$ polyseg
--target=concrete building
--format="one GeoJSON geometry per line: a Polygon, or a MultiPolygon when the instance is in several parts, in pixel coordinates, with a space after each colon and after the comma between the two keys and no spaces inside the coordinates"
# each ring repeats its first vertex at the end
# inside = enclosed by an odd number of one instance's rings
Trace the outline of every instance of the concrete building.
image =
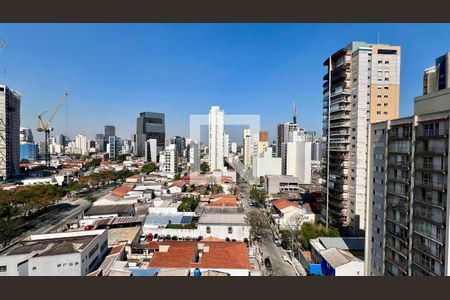
{"type": "Polygon", "coordinates": [[[113,135],[108,137],[108,151],[109,157],[110,159],[114,159],[118,157],[119,153],[119,141],[117,136],[113,135]]]}
{"type": "Polygon", "coordinates": [[[146,141],[145,150],[145,154],[144,152],[145,160],[148,162],[155,162],[155,164],[158,160],[157,144],[157,140],[155,139],[149,139],[146,141]]]}
{"type": "Polygon", "coordinates": [[[251,137],[251,133],[249,128],[245,128],[247,129],[244,129],[243,138],[243,148],[244,166],[248,168],[251,167],[251,158],[252,152],[251,137]]]}
{"type": "Polygon", "coordinates": [[[105,138],[104,134],[96,134],[95,137],[95,145],[96,151],[100,152],[104,152],[106,150],[105,143],[105,138]]]}
{"type": "Polygon", "coordinates": [[[34,141],[32,130],[33,129],[22,127],[20,127],[20,142],[33,143],[34,141]]]}
{"type": "Polygon", "coordinates": [[[296,130],[297,129],[297,125],[296,123],[288,122],[284,122],[286,123],[281,123],[277,125],[277,157],[282,157],[283,145],[287,142],[292,141],[292,132],[296,130]]]}
{"type": "Polygon", "coordinates": [[[85,155],[89,154],[89,141],[87,137],[87,136],[79,134],[75,138],[75,149],[76,153],[80,154],[85,155]]]}
{"type": "Polygon", "coordinates": [[[0,85],[0,179],[8,179],[18,174],[19,173],[20,155],[20,111],[21,95],[16,91],[11,90],[10,88],[4,85],[0,85]]]}
{"type": "Polygon", "coordinates": [[[314,161],[319,161],[321,160],[322,152],[322,141],[319,137],[318,139],[315,139],[311,144],[311,160],[314,161]]]}
{"type": "Polygon", "coordinates": [[[176,146],[173,144],[169,144],[164,150],[160,152],[160,171],[172,173],[176,173],[178,172],[177,159],[176,150],[176,146]]]}
{"type": "Polygon", "coordinates": [[[311,143],[312,142],[308,141],[308,136],[304,133],[302,129],[296,128],[292,133],[291,141],[282,144],[283,151],[282,154],[282,167],[281,169],[282,175],[291,175],[299,179],[300,183],[305,184],[311,184],[311,143]]]}
{"type": "Polygon", "coordinates": [[[266,131],[260,131],[259,136],[258,146],[257,149],[257,153],[260,154],[264,153],[268,148],[269,147],[268,136],[268,132],[266,131]]]}
{"type": "Polygon", "coordinates": [[[223,149],[224,156],[226,159],[229,155],[230,149],[230,138],[229,134],[225,134],[224,137],[224,151],[223,149]]]}
{"type": "Polygon", "coordinates": [[[245,212],[241,209],[228,207],[229,208],[219,207],[207,207],[199,219],[197,226],[198,231],[200,236],[204,238],[212,237],[224,240],[237,241],[250,241],[250,229],[251,227],[247,220],[245,212]]]}
{"type": "Polygon", "coordinates": [[[184,150],[186,149],[186,141],[185,137],[177,136],[175,136],[172,140],[171,144],[175,144],[176,152],[176,153],[179,158],[183,157],[184,150]]]}
{"type": "Polygon", "coordinates": [[[324,65],[328,69],[323,78],[323,136],[328,138],[327,146],[324,152],[322,169],[324,182],[322,197],[328,208],[323,211],[323,222],[328,222],[331,226],[341,228],[351,234],[359,235],[364,233],[365,225],[365,208],[367,191],[368,165],[368,124],[375,122],[397,118],[399,113],[400,57],[400,47],[377,44],[369,44],[361,42],[353,42],[326,58],[324,65]]]}
{"type": "Polygon", "coordinates": [[[232,144],[231,142],[231,153],[236,154],[237,154],[237,152],[238,150],[237,151],[238,146],[237,148],[237,143],[233,142],[232,144]]]}
{"type": "Polygon", "coordinates": [[[107,230],[93,230],[91,231],[82,231],[59,233],[32,235],[25,239],[11,245],[4,249],[0,253],[0,276],[84,276],[95,269],[100,265],[108,250],[107,230]]]}
{"type": "Polygon", "coordinates": [[[295,177],[291,176],[281,175],[266,175],[265,178],[265,189],[268,194],[276,194],[281,193],[298,192],[299,190],[299,179],[295,177]]]}
{"type": "Polygon", "coordinates": [[[189,161],[188,159],[190,173],[191,172],[199,172],[200,170],[200,147],[198,141],[194,140],[191,140],[189,144],[189,161]]]}
{"type": "Polygon", "coordinates": [[[104,130],[104,137],[106,142],[108,142],[110,136],[115,136],[116,134],[115,126],[111,125],[105,125],[104,130]]]}
{"type": "Polygon", "coordinates": [[[218,169],[223,171],[224,165],[224,111],[218,106],[212,106],[209,112],[209,143],[208,147],[209,151],[209,162],[211,171],[218,169]]]}
{"type": "Polygon", "coordinates": [[[157,139],[157,152],[164,150],[165,144],[165,116],[163,113],[149,112],[142,112],[137,119],[136,132],[136,148],[135,155],[142,157],[145,155],[145,144],[147,140],[152,139],[157,139]]]}
{"type": "MultiPolygon", "coordinates": [[[[443,89],[436,88],[434,92],[428,88],[423,91],[427,94],[415,98],[414,109],[415,115],[408,117],[372,124],[370,130],[370,148],[369,163],[371,176],[368,181],[369,189],[367,205],[367,228],[372,228],[366,232],[366,275],[418,276],[450,276],[449,249],[450,231],[448,227],[450,216],[448,209],[450,198],[447,191],[450,181],[448,164],[450,105],[450,90],[448,86],[443,89]]],[[[438,59],[434,68],[442,70],[438,65],[443,61],[438,59]]]]}
{"type": "Polygon", "coordinates": [[[272,150],[271,148],[267,148],[265,151],[260,154],[255,156],[253,160],[253,166],[252,168],[253,176],[257,178],[268,175],[281,175],[281,158],[277,157],[273,157],[272,150]]]}

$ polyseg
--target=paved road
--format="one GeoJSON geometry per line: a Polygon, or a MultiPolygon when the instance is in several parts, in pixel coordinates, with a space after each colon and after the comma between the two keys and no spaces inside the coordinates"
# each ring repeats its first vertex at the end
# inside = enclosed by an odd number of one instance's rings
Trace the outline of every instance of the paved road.
{"type": "MultiPolygon", "coordinates": [[[[91,202],[83,198],[80,198],[72,201],[66,200],[61,201],[57,204],[48,208],[48,212],[27,222],[16,230],[21,233],[21,235],[12,240],[10,244],[21,240],[32,234],[38,234],[49,233],[57,229],[66,224],[71,220],[75,218],[92,205],[91,202]]],[[[96,197],[100,197],[110,192],[115,186],[111,186],[91,194],[96,197]]]]}
{"type": "MultiPolygon", "coordinates": [[[[269,223],[267,217],[265,217],[266,222],[264,224],[262,238],[258,245],[262,252],[262,259],[269,257],[271,261],[272,265],[272,271],[265,270],[264,275],[280,276],[296,276],[297,274],[294,269],[294,267],[283,259],[284,250],[279,246],[275,245],[273,239],[274,235],[269,223]]],[[[249,197],[250,187],[247,183],[241,182],[239,184],[240,187],[241,199],[244,209],[248,212],[252,211],[256,211],[263,214],[262,210],[249,205],[249,197]]]]}

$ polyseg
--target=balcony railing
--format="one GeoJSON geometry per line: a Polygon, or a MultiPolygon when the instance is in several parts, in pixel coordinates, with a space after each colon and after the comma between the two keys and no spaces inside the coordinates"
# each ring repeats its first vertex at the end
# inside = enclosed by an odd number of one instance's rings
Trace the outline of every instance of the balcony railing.
{"type": "Polygon", "coordinates": [[[334,115],[330,117],[330,121],[339,120],[350,120],[351,118],[351,116],[346,114],[337,114],[339,115],[334,115]]]}
{"type": "Polygon", "coordinates": [[[409,153],[410,151],[410,147],[389,147],[389,152],[404,153],[409,153]]]}
{"type": "Polygon", "coordinates": [[[417,132],[417,137],[421,138],[434,137],[443,137],[448,136],[448,129],[446,128],[440,128],[436,129],[419,129],[417,132]]]}
{"type": "Polygon", "coordinates": [[[415,166],[417,169],[421,169],[426,170],[440,172],[446,172],[448,168],[447,163],[437,162],[439,163],[431,163],[420,161],[422,162],[416,162],[415,166]]]}
{"type": "Polygon", "coordinates": [[[408,193],[407,189],[401,190],[396,190],[393,185],[392,187],[391,185],[389,186],[388,187],[387,192],[392,194],[406,198],[410,197],[409,196],[409,191],[408,193]]]}
{"type": "Polygon", "coordinates": [[[350,127],[351,126],[349,121],[342,121],[338,122],[334,122],[330,124],[330,128],[346,127],[350,127]]]}
{"type": "Polygon", "coordinates": [[[431,180],[423,179],[416,179],[415,182],[415,184],[423,187],[427,187],[436,189],[441,190],[445,190],[446,188],[446,183],[445,183],[442,181],[431,180]]]}
{"type": "Polygon", "coordinates": [[[389,175],[388,173],[388,179],[402,182],[408,184],[410,183],[411,179],[411,177],[410,176],[406,176],[397,174],[393,173],[395,174],[390,173],[389,175]]]}
{"type": "Polygon", "coordinates": [[[410,162],[408,161],[403,161],[389,160],[388,164],[391,166],[396,168],[409,169],[410,165],[410,162]]]}
{"type": "Polygon", "coordinates": [[[389,133],[388,137],[391,139],[410,139],[411,137],[411,132],[407,131],[397,132],[393,131],[389,131],[389,133]]]}
{"type": "Polygon", "coordinates": [[[423,153],[432,154],[444,154],[448,153],[448,148],[447,146],[439,145],[430,145],[432,146],[425,147],[422,145],[418,145],[420,146],[416,147],[416,152],[420,154],[425,154],[423,153]]]}
{"type": "Polygon", "coordinates": [[[386,246],[406,256],[408,255],[408,248],[401,245],[406,245],[406,243],[403,243],[393,238],[387,238],[386,241],[386,246]]]}

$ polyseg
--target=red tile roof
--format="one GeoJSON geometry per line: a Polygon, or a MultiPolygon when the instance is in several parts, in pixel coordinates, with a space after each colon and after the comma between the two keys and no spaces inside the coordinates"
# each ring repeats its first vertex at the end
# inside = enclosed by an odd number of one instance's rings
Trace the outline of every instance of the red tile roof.
{"type": "Polygon", "coordinates": [[[236,197],[232,198],[220,198],[217,200],[208,204],[207,206],[215,206],[215,207],[219,206],[236,207],[237,205],[236,197]]]}
{"type": "Polygon", "coordinates": [[[181,188],[185,186],[186,184],[187,183],[181,180],[176,180],[178,181],[174,181],[171,185],[171,187],[174,186],[176,186],[181,188]]]}
{"type": "Polygon", "coordinates": [[[120,197],[124,197],[127,193],[133,190],[133,186],[123,185],[122,186],[116,189],[111,192],[112,195],[120,197]]]}
{"type": "Polygon", "coordinates": [[[211,199],[225,198],[229,198],[236,199],[236,196],[229,194],[213,194],[215,195],[211,195],[211,199]]]}
{"type": "Polygon", "coordinates": [[[169,245],[168,252],[155,252],[149,264],[150,268],[198,268],[221,269],[246,269],[250,270],[250,264],[246,244],[241,242],[235,242],[185,241],[169,241],[165,242],[149,242],[148,245],[150,249],[157,249],[161,245],[169,245]],[[199,244],[203,244],[209,248],[208,252],[203,252],[202,257],[198,263],[192,262],[199,244]]]}
{"type": "Polygon", "coordinates": [[[298,203],[289,201],[290,200],[284,199],[279,199],[275,201],[274,200],[273,204],[277,209],[281,211],[282,210],[286,208],[291,206],[300,208],[300,206],[298,203]]]}

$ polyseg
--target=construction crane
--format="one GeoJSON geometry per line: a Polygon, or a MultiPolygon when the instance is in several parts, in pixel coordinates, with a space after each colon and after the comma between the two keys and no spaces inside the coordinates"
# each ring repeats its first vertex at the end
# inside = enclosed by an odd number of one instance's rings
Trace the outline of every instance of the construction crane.
{"type": "Polygon", "coordinates": [[[45,123],[42,118],[42,116],[48,111],[46,111],[42,113],[38,116],[38,126],[37,131],[40,132],[44,132],[44,156],[45,164],[47,171],[50,171],[50,153],[49,149],[50,141],[50,133],[55,128],[51,128],[50,125],[64,101],[68,95],[68,93],[65,93],[60,99],[57,105],[57,106],[49,118],[45,123]]]}

